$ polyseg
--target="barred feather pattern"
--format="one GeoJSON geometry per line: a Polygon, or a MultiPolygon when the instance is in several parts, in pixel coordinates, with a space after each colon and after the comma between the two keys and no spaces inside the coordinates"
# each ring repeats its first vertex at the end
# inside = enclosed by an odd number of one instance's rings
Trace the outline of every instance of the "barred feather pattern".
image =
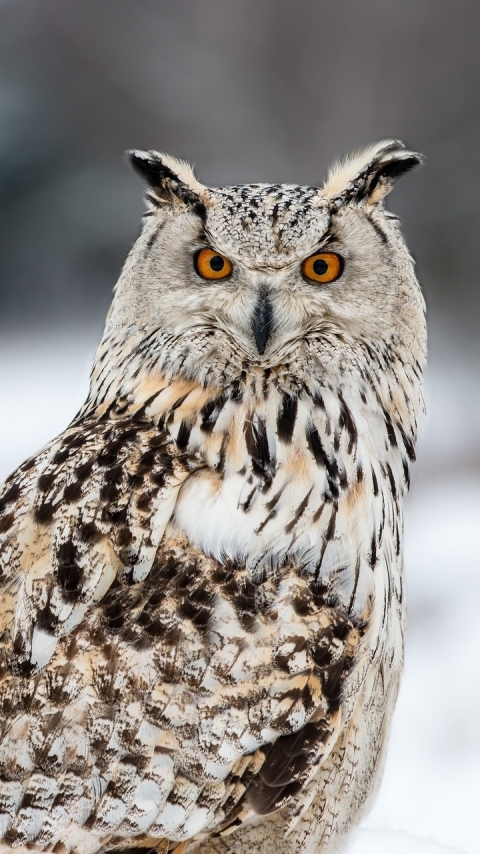
{"type": "MultiPolygon", "coordinates": [[[[146,407],[135,405],[94,418],[83,417],[35,459],[27,461],[3,489],[1,509],[3,582],[1,703],[4,725],[0,761],[8,780],[0,794],[3,833],[11,846],[34,841],[41,851],[61,842],[69,852],[88,844],[115,845],[142,834],[179,841],[216,829],[223,832],[248,817],[270,813],[286,804],[294,817],[299,794],[329,756],[355,707],[355,687],[365,676],[356,652],[367,645],[375,590],[376,566],[385,550],[396,548],[399,520],[386,472],[364,471],[362,442],[346,402],[327,397],[327,388],[296,397],[273,386],[266,400],[258,384],[219,398],[214,389],[206,401],[203,389],[161,382],[146,407]],[[209,558],[177,529],[192,486],[204,475],[213,493],[229,477],[241,479],[249,494],[237,510],[259,534],[263,561],[256,552],[250,559],[251,572],[231,557],[222,561],[209,558]],[[359,543],[355,553],[344,545],[366,483],[374,478],[379,487],[368,510],[379,517],[375,542],[359,543]],[[292,472],[304,468],[296,510],[288,525],[282,517],[282,494],[288,510],[293,499],[292,472]],[[267,540],[268,525],[275,521],[289,538],[279,549],[277,527],[267,540]],[[315,547],[304,541],[310,527],[322,533],[315,547]],[[294,437],[303,430],[303,446],[294,437]],[[272,572],[264,569],[268,553],[272,572]]],[[[386,666],[391,650],[370,650],[386,666]]],[[[399,466],[408,452],[397,450],[399,466]]],[[[393,629],[402,631],[400,614],[393,629]]]]}
{"type": "MultiPolygon", "coordinates": [[[[96,357],[88,401],[68,429],[10,476],[0,492],[0,712],[0,854],[29,851],[80,854],[115,851],[166,851],[185,844],[204,854],[243,854],[260,845],[264,854],[317,852],[361,817],[377,785],[403,661],[402,498],[408,487],[421,401],[422,344],[409,349],[400,332],[367,338],[324,323],[267,364],[237,356],[227,345],[210,356],[207,334],[199,339],[196,368],[186,368],[193,339],[137,322],[126,332],[113,312],[96,357]]],[[[117,301],[153,248],[149,224],[127,264],[117,301]]],[[[294,192],[276,187],[264,191],[274,217],[277,194],[294,192]]],[[[185,206],[200,185],[194,184],[177,203],[185,206]]],[[[162,179],[172,193],[171,158],[162,179]]],[[[316,191],[307,188],[304,203],[317,205],[316,191]]],[[[230,188],[242,207],[248,191],[230,188]]],[[[292,204],[284,209],[302,228],[292,204]]]]}

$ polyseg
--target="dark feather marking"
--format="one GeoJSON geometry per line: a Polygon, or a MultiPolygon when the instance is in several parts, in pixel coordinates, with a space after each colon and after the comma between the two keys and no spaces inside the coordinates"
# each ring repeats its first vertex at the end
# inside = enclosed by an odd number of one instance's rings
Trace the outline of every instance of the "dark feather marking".
{"type": "Polygon", "coordinates": [[[66,436],[63,440],[63,444],[72,448],[77,448],[83,446],[87,440],[85,435],[77,433],[73,433],[66,436]]]}
{"type": "Polygon", "coordinates": [[[313,488],[312,486],[298,507],[292,520],[286,525],[285,530],[287,534],[291,533],[300,519],[304,512],[307,506],[313,488]]]}
{"type": "Polygon", "coordinates": [[[116,484],[106,483],[101,487],[100,494],[100,500],[109,504],[110,504],[116,501],[118,497],[118,490],[116,484]]]}
{"type": "Polygon", "coordinates": [[[1,500],[0,505],[0,513],[5,506],[6,505],[12,503],[17,500],[20,495],[20,488],[18,483],[11,485],[4,494],[1,500]]]}
{"type": "Polygon", "coordinates": [[[321,394],[319,393],[318,393],[313,396],[313,401],[314,405],[320,408],[324,411],[325,411],[325,406],[323,398],[321,394]]]}
{"type": "MultiPolygon", "coordinates": [[[[34,515],[35,521],[41,524],[48,524],[52,519],[56,509],[52,502],[42,502],[35,510],[34,515]]],[[[7,518],[6,516],[2,523],[5,524],[7,518]]],[[[0,527],[0,532],[5,529],[0,527]]],[[[12,516],[14,514],[9,514],[12,516]]]]}
{"type": "Polygon", "coordinates": [[[284,394],[282,400],[281,407],[278,413],[277,420],[277,431],[279,439],[285,443],[290,443],[292,440],[298,408],[298,399],[292,395],[284,394]]]}
{"type": "Polygon", "coordinates": [[[80,481],[84,481],[91,475],[95,461],[92,459],[90,459],[76,467],[75,472],[76,478],[80,481]]]}
{"type": "Polygon", "coordinates": [[[375,531],[372,536],[371,547],[371,551],[369,557],[369,563],[373,570],[377,562],[377,539],[375,531]]]}
{"type": "Polygon", "coordinates": [[[136,422],[140,422],[143,421],[147,410],[155,400],[156,400],[163,390],[164,389],[160,389],[150,396],[134,414],[132,419],[136,422]]]}
{"type": "Polygon", "coordinates": [[[170,408],[170,413],[172,413],[180,407],[189,395],[191,393],[189,390],[188,392],[181,396],[174,402],[170,408]]]}
{"type": "Polygon", "coordinates": [[[63,497],[65,501],[69,503],[77,501],[80,497],[82,493],[82,485],[80,481],[75,481],[67,485],[64,490],[63,497]]]}
{"type": "Polygon", "coordinates": [[[374,472],[373,466],[371,470],[372,476],[373,493],[375,497],[378,495],[378,483],[375,471],[374,472]]]}
{"type": "Polygon", "coordinates": [[[141,474],[145,474],[149,472],[159,460],[159,456],[158,452],[154,449],[149,449],[141,454],[138,462],[137,473],[141,474]]]}
{"type": "Polygon", "coordinates": [[[408,457],[411,462],[415,462],[416,456],[413,442],[410,437],[407,436],[404,431],[400,425],[398,424],[404,446],[408,457]]]}
{"type": "Polygon", "coordinates": [[[189,441],[192,428],[192,425],[182,420],[180,426],[176,440],[177,447],[182,451],[186,449],[189,441]]]}
{"type": "Polygon", "coordinates": [[[83,569],[77,564],[77,551],[71,539],[59,545],[56,556],[58,564],[56,575],[62,594],[62,598],[67,602],[73,602],[77,600],[81,592],[82,583],[84,575],[83,569]]]}
{"type": "MultiPolygon", "coordinates": [[[[330,731],[327,718],[316,722],[310,721],[298,732],[279,737],[272,746],[259,773],[247,790],[245,798],[257,814],[266,814],[279,808],[299,792],[308,769],[316,762],[322,744],[329,737],[330,731]]],[[[330,709],[335,709],[339,706],[344,678],[349,668],[349,661],[343,656],[332,665],[322,666],[320,673],[325,697],[329,702],[330,709]]],[[[344,619],[345,629],[341,637],[348,635],[349,622],[344,619]]]]}
{"type": "Polygon", "coordinates": [[[15,519],[15,513],[11,512],[3,517],[0,521],[0,534],[6,533],[12,525],[15,519]]]}
{"type": "Polygon", "coordinates": [[[161,222],[157,227],[152,234],[148,239],[146,245],[146,255],[150,251],[156,242],[165,225],[165,222],[161,222]]]}
{"type": "MultiPolygon", "coordinates": [[[[98,420],[102,422],[107,422],[111,419],[112,415],[115,411],[116,406],[117,402],[114,398],[109,405],[108,405],[103,413],[98,420]]],[[[104,394],[105,399],[107,397],[113,384],[113,380],[112,380],[104,394]]]]}
{"type": "Polygon", "coordinates": [[[382,540],[385,522],[385,499],[382,493],[382,513],[380,525],[379,530],[379,544],[381,544],[382,540]]]}
{"type": "Polygon", "coordinates": [[[332,511],[328,525],[323,541],[319,559],[316,568],[318,573],[320,572],[323,560],[328,543],[334,538],[336,522],[336,518],[338,507],[337,503],[333,503],[332,511]]]}
{"type": "Polygon", "coordinates": [[[43,608],[38,610],[37,613],[36,626],[48,634],[54,634],[58,623],[58,616],[51,611],[50,602],[50,596],[48,596],[47,602],[43,608]]]}
{"type": "Polygon", "coordinates": [[[315,524],[320,518],[326,505],[325,506],[325,502],[323,502],[315,513],[311,521],[315,524]]]}
{"type": "Polygon", "coordinates": [[[385,423],[387,431],[388,440],[391,447],[397,447],[397,440],[395,432],[392,423],[391,419],[387,411],[384,408],[383,412],[384,412],[385,423]]]}
{"type": "Polygon", "coordinates": [[[300,777],[306,769],[311,755],[330,733],[323,720],[318,723],[312,722],[307,723],[299,732],[278,737],[266,760],[260,769],[259,776],[263,783],[269,787],[283,787],[300,777]]]}
{"type": "Polygon", "coordinates": [[[238,573],[238,566],[232,564],[229,568],[227,572],[226,578],[222,585],[222,592],[228,599],[234,608],[240,621],[244,628],[251,630],[253,627],[253,622],[258,610],[258,606],[255,595],[256,587],[249,577],[238,573]]]}
{"type": "Polygon", "coordinates": [[[238,379],[234,380],[230,394],[230,399],[236,402],[241,402],[243,398],[243,391],[240,387],[240,383],[238,379]]]}
{"type": "Polygon", "coordinates": [[[348,485],[348,479],[347,474],[345,469],[342,465],[339,471],[339,482],[340,486],[342,489],[346,489],[348,485]]]}
{"type": "Polygon", "coordinates": [[[330,460],[323,446],[318,432],[315,426],[310,422],[306,430],[306,437],[308,446],[318,465],[323,465],[331,479],[336,480],[338,477],[338,468],[335,460],[330,460]]]}
{"type": "Polygon", "coordinates": [[[211,433],[226,402],[226,397],[222,395],[212,400],[207,402],[201,410],[200,413],[202,420],[201,419],[200,429],[206,433],[211,433]]]}
{"type": "Polygon", "coordinates": [[[396,545],[396,556],[398,557],[400,554],[401,546],[400,533],[398,517],[397,518],[395,524],[396,529],[395,533],[396,545]]]}
{"type": "Polygon", "coordinates": [[[262,394],[264,399],[267,400],[269,396],[270,387],[270,383],[269,381],[271,372],[270,368],[266,368],[264,372],[263,377],[262,394]]]}
{"type": "MultiPolygon", "coordinates": [[[[160,331],[160,327],[157,327],[141,340],[135,350],[136,355],[141,355],[145,352],[150,352],[150,345],[153,339],[157,338],[158,334],[160,331]]],[[[168,386],[164,386],[165,389],[168,386]]]]}
{"type": "Polygon", "coordinates": [[[152,496],[147,492],[146,492],[139,495],[136,502],[137,508],[141,511],[149,511],[151,507],[151,502],[152,496]]]}
{"type": "Polygon", "coordinates": [[[397,497],[397,490],[395,480],[390,466],[387,462],[386,467],[387,473],[393,498],[396,499],[397,497]]]}
{"type": "Polygon", "coordinates": [[[380,225],[376,222],[371,214],[367,213],[366,216],[369,221],[381,240],[383,244],[388,244],[388,239],[387,235],[383,230],[380,225]]]}
{"type": "Polygon", "coordinates": [[[123,474],[123,465],[118,465],[113,467],[110,469],[106,469],[104,477],[105,477],[105,483],[114,483],[118,484],[122,480],[123,474]]]}
{"type": "Polygon", "coordinates": [[[261,778],[257,777],[252,782],[245,795],[247,801],[257,815],[266,815],[277,810],[290,798],[298,794],[302,787],[300,782],[295,781],[283,787],[271,786],[264,784],[261,778]]]}
{"type": "Polygon", "coordinates": [[[338,661],[320,671],[323,693],[329,704],[329,710],[333,712],[340,706],[343,683],[346,670],[346,658],[344,654],[338,661]]]}
{"type": "Polygon", "coordinates": [[[252,500],[256,491],[257,491],[257,486],[255,485],[247,497],[245,501],[240,505],[243,512],[248,512],[250,508],[252,500]]]}
{"type": "Polygon", "coordinates": [[[358,432],[351,412],[344,400],[342,395],[339,392],[340,408],[340,422],[342,427],[344,426],[349,435],[349,442],[347,450],[347,454],[351,454],[353,449],[357,446],[358,440],[358,432]]]}
{"type": "Polygon", "coordinates": [[[328,477],[327,480],[328,487],[328,491],[325,492],[323,497],[325,501],[331,502],[339,498],[339,490],[337,482],[328,477]]]}
{"type": "Polygon", "coordinates": [[[48,492],[52,486],[55,480],[56,476],[56,472],[52,471],[47,473],[42,474],[38,479],[38,487],[41,492],[48,492]]]}
{"type": "Polygon", "coordinates": [[[117,544],[120,548],[124,548],[130,545],[133,539],[133,534],[129,528],[124,527],[118,530],[117,539],[117,544]]]}
{"type": "Polygon", "coordinates": [[[278,514],[278,510],[274,507],[267,515],[265,518],[255,530],[254,533],[257,535],[261,533],[264,529],[269,521],[273,518],[278,514]]]}
{"type": "Polygon", "coordinates": [[[270,482],[275,472],[275,460],[271,458],[268,442],[265,419],[260,417],[254,422],[251,418],[247,418],[244,423],[244,433],[247,451],[251,459],[253,472],[258,475],[263,477],[270,482]]]}
{"type": "Polygon", "coordinates": [[[151,447],[160,448],[164,449],[167,444],[167,438],[163,430],[161,430],[158,432],[149,439],[149,446],[151,447]]]}
{"type": "Polygon", "coordinates": [[[274,495],[269,501],[265,503],[265,506],[268,511],[271,511],[275,507],[279,500],[288,482],[285,482],[281,488],[274,495]]]}
{"type": "Polygon", "coordinates": [[[358,585],[360,570],[360,555],[357,555],[357,558],[355,566],[354,583],[351,596],[349,603],[348,610],[348,615],[350,615],[352,611],[358,585]]]}
{"type": "Polygon", "coordinates": [[[331,516],[327,530],[325,536],[325,542],[327,543],[331,541],[334,537],[335,531],[337,510],[338,508],[336,503],[333,508],[331,516]]]}
{"type": "Polygon", "coordinates": [[[229,438],[227,434],[225,434],[222,439],[222,441],[219,453],[218,461],[215,465],[215,470],[220,473],[223,473],[225,465],[226,454],[229,438]]]}

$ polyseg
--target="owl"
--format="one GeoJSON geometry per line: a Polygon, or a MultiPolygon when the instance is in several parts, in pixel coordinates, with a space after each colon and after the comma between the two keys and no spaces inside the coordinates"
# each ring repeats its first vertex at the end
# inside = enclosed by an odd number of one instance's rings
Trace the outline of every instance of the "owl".
{"type": "Polygon", "coordinates": [[[423,159],[397,141],[382,141],[336,165],[322,187],[257,184],[212,189],[200,184],[187,164],[154,151],[130,153],[132,164],[147,185],[148,206],[142,231],[123,268],[93,366],[88,398],[68,429],[8,477],[0,492],[0,564],[2,592],[0,615],[0,852],[75,854],[194,850],[202,854],[314,854],[339,838],[364,814],[378,782],[402,667],[404,619],[402,504],[414,455],[426,345],[424,302],[396,219],[382,204],[397,178],[423,159]]]}

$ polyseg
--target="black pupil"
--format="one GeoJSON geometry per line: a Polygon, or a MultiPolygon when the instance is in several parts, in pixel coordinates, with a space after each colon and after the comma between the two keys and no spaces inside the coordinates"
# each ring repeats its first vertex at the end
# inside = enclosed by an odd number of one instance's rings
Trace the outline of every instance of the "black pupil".
{"type": "Polygon", "coordinates": [[[224,259],[219,255],[214,255],[210,261],[210,265],[211,269],[215,272],[220,272],[225,265],[224,259]]]}
{"type": "Polygon", "coordinates": [[[315,274],[320,276],[325,274],[328,270],[328,263],[324,259],[320,259],[315,260],[313,264],[313,270],[315,274]]]}

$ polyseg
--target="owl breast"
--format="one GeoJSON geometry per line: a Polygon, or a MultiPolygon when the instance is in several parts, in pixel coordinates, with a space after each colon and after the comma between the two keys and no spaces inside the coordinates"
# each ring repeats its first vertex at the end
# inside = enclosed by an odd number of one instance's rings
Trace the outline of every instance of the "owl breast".
{"type": "MultiPolygon", "coordinates": [[[[381,528],[381,502],[371,487],[372,467],[366,464],[368,449],[362,436],[362,415],[354,417],[343,396],[337,397],[328,389],[314,395],[304,394],[297,397],[274,390],[263,400],[244,398],[241,403],[229,400],[211,410],[214,420],[207,431],[195,424],[189,432],[189,446],[202,456],[206,464],[193,471],[180,490],[169,533],[186,535],[193,544],[218,560],[230,559],[242,561],[253,573],[258,566],[278,567],[287,559],[296,558],[308,573],[314,573],[329,581],[335,575],[341,598],[348,602],[357,579],[356,601],[362,609],[372,585],[358,585],[359,564],[367,563],[375,530],[381,528]]],[[[179,436],[183,424],[180,412],[170,430],[179,436]]]]}

